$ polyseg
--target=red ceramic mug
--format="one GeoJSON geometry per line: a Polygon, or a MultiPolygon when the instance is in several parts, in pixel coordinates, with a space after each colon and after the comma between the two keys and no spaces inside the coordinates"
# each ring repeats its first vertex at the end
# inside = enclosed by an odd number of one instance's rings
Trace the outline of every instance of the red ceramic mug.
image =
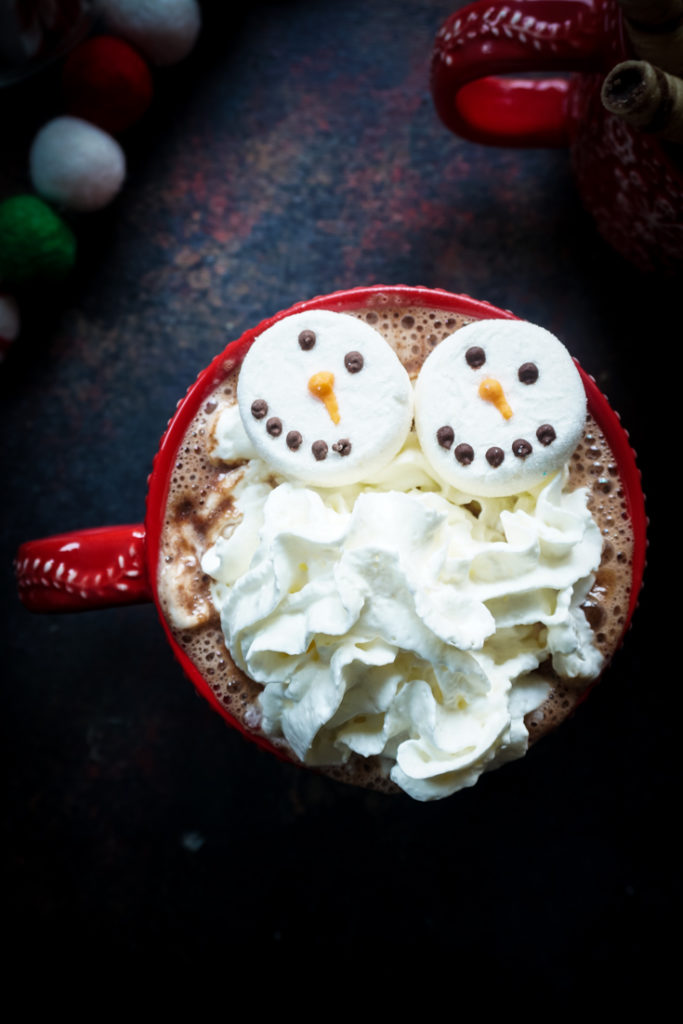
{"type": "MultiPolygon", "coordinates": [[[[367,307],[424,306],[477,319],[518,319],[511,313],[466,296],[435,289],[401,286],[373,286],[342,291],[296,304],[254,327],[226,347],[201,374],[178,405],[161,441],[148,482],[145,523],[82,530],[27,542],[20,547],[15,563],[21,600],[30,610],[40,612],[67,612],[149,601],[154,601],[173,651],[196,688],[229,723],[245,731],[218,700],[210,686],[174,638],[161,608],[157,581],[162,529],[171,475],[190,424],[210,394],[239,365],[255,338],[277,321],[297,312],[322,309],[343,312],[367,307]]],[[[633,524],[634,540],[630,601],[623,628],[625,632],[635,608],[645,565],[646,521],[639,471],[625,429],[592,378],[579,368],[587,395],[588,407],[603,432],[615,457],[629,516],[633,524]]],[[[267,742],[247,732],[250,738],[277,753],[267,742]]]]}
{"type": "Polygon", "coordinates": [[[633,129],[603,107],[600,92],[607,73],[617,64],[633,57],[616,0],[480,0],[456,11],[437,33],[432,64],[432,91],[437,111],[448,128],[464,138],[484,144],[511,147],[568,147],[578,188],[604,239],[642,270],[679,271],[683,266],[683,156],[676,160],[668,148],[652,135],[633,129]],[[533,72],[533,77],[510,77],[533,72]]]}

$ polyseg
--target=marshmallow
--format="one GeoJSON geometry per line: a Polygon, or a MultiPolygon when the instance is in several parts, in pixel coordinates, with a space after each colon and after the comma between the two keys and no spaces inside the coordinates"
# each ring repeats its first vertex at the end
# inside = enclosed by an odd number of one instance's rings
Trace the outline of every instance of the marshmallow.
{"type": "Polygon", "coordinates": [[[586,414],[586,396],[579,372],[565,347],[554,335],[542,328],[522,321],[484,320],[468,325],[443,341],[426,359],[415,387],[415,424],[421,447],[432,468],[442,479],[469,495],[495,497],[506,496],[536,487],[565,464],[582,436],[586,414]]]}
{"type": "Polygon", "coordinates": [[[257,338],[243,361],[238,382],[238,403],[244,428],[259,456],[274,470],[286,477],[324,488],[370,479],[397,454],[411,428],[414,396],[409,376],[393,350],[376,330],[353,316],[325,310],[298,313],[278,321],[257,338]]]}

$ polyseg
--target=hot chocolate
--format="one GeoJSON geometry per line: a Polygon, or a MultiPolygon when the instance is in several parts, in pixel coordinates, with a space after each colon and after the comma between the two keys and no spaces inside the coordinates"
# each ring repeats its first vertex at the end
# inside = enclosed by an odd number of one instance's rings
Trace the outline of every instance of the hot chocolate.
{"type": "MultiPolygon", "coordinates": [[[[159,564],[159,597],[174,638],[199,669],[222,707],[248,732],[261,737],[287,757],[298,760],[279,729],[266,717],[264,733],[263,688],[237,667],[226,646],[216,603],[216,582],[206,573],[206,556],[221,536],[244,519],[246,511],[237,499],[253,458],[217,443],[218,426],[237,410],[238,365],[215,387],[192,422],[179,449],[169,489],[159,564]]],[[[569,460],[566,491],[588,488],[588,506],[603,539],[599,568],[587,594],[581,594],[582,611],[592,630],[592,644],[606,662],[620,642],[629,605],[633,538],[615,458],[602,432],[589,414],[580,440],[569,460]]],[[[415,381],[428,356],[445,340],[474,319],[433,306],[376,305],[346,312],[381,334],[411,378],[415,381]]],[[[522,713],[530,744],[554,727],[579,703],[590,684],[589,678],[562,679],[548,663],[541,667],[553,685],[522,713]]],[[[312,763],[335,777],[389,791],[396,788],[388,775],[391,759],[384,750],[381,755],[352,753],[343,764],[325,765],[318,755],[312,763]]],[[[255,494],[266,495],[283,481],[274,471],[261,475],[255,494]]],[[[461,511],[473,523],[481,514],[481,501],[472,498],[461,511]]],[[[526,736],[516,736],[514,752],[493,760],[489,766],[524,752],[526,736]]],[[[413,429],[405,444],[419,447],[413,429]]],[[[343,446],[336,449],[340,466],[346,453],[343,446]]],[[[475,775],[460,784],[472,785],[475,775]]],[[[260,407],[252,416],[260,421],[260,407]]]]}

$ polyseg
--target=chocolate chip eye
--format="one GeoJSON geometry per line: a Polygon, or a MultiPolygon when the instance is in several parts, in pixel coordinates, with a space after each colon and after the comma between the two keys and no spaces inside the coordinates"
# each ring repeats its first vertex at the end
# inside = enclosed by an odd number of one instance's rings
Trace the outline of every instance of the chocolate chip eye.
{"type": "Polygon", "coordinates": [[[316,461],[322,461],[327,457],[328,451],[328,446],[324,440],[318,440],[312,443],[311,449],[316,461]]]}
{"type": "Polygon", "coordinates": [[[251,406],[251,412],[254,418],[261,419],[268,413],[268,406],[264,399],[256,399],[251,406]]]}
{"type": "Polygon", "coordinates": [[[357,351],[349,351],[344,358],[344,365],[349,373],[357,373],[363,368],[364,362],[362,354],[357,351]]]}
{"type": "Polygon", "coordinates": [[[466,351],[465,356],[466,361],[471,368],[476,369],[482,366],[486,360],[484,349],[478,346],[472,346],[466,351]]]}
{"type": "Polygon", "coordinates": [[[513,442],[511,447],[514,455],[519,458],[525,458],[532,453],[532,445],[524,439],[518,439],[513,442]]]}
{"type": "Polygon", "coordinates": [[[528,362],[520,365],[518,372],[518,378],[523,384],[530,385],[537,381],[539,374],[538,366],[532,362],[528,362]]]}
{"type": "Polygon", "coordinates": [[[457,461],[463,465],[470,465],[474,458],[474,449],[468,444],[462,443],[455,447],[454,455],[457,461]]]}
{"type": "Polygon", "coordinates": [[[282,421],[276,417],[271,417],[266,424],[266,429],[269,434],[274,437],[280,436],[283,428],[282,421]]]}
{"type": "Polygon", "coordinates": [[[316,340],[316,334],[311,330],[308,329],[301,331],[298,337],[298,342],[302,350],[306,351],[310,350],[314,347],[316,340]]]}
{"type": "Polygon", "coordinates": [[[351,443],[349,439],[344,438],[332,445],[332,450],[342,456],[348,456],[351,451],[351,443]]]}
{"type": "Polygon", "coordinates": [[[501,448],[494,446],[487,450],[486,454],[486,458],[489,464],[494,468],[496,468],[500,466],[504,460],[504,453],[501,448]]]}
{"type": "Polygon", "coordinates": [[[300,447],[303,439],[300,432],[293,430],[288,432],[286,439],[286,443],[290,450],[295,451],[300,447]]]}
{"type": "Polygon", "coordinates": [[[556,438],[556,433],[551,424],[543,424],[537,429],[536,434],[537,438],[542,445],[549,446],[556,438]]]}
{"type": "Polygon", "coordinates": [[[450,426],[446,425],[441,427],[437,430],[436,436],[438,444],[445,449],[449,449],[453,443],[454,439],[454,431],[450,426]]]}

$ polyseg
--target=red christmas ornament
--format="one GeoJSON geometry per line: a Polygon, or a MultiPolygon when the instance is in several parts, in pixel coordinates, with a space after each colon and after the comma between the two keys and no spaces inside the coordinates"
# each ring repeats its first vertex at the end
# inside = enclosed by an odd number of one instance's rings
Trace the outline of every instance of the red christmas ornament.
{"type": "Polygon", "coordinates": [[[97,125],[112,134],[118,134],[136,122],[145,113],[151,101],[153,92],[152,76],[148,65],[136,50],[123,40],[115,36],[104,35],[91,38],[76,47],[66,60],[63,68],[62,83],[67,112],[97,125]]]}

